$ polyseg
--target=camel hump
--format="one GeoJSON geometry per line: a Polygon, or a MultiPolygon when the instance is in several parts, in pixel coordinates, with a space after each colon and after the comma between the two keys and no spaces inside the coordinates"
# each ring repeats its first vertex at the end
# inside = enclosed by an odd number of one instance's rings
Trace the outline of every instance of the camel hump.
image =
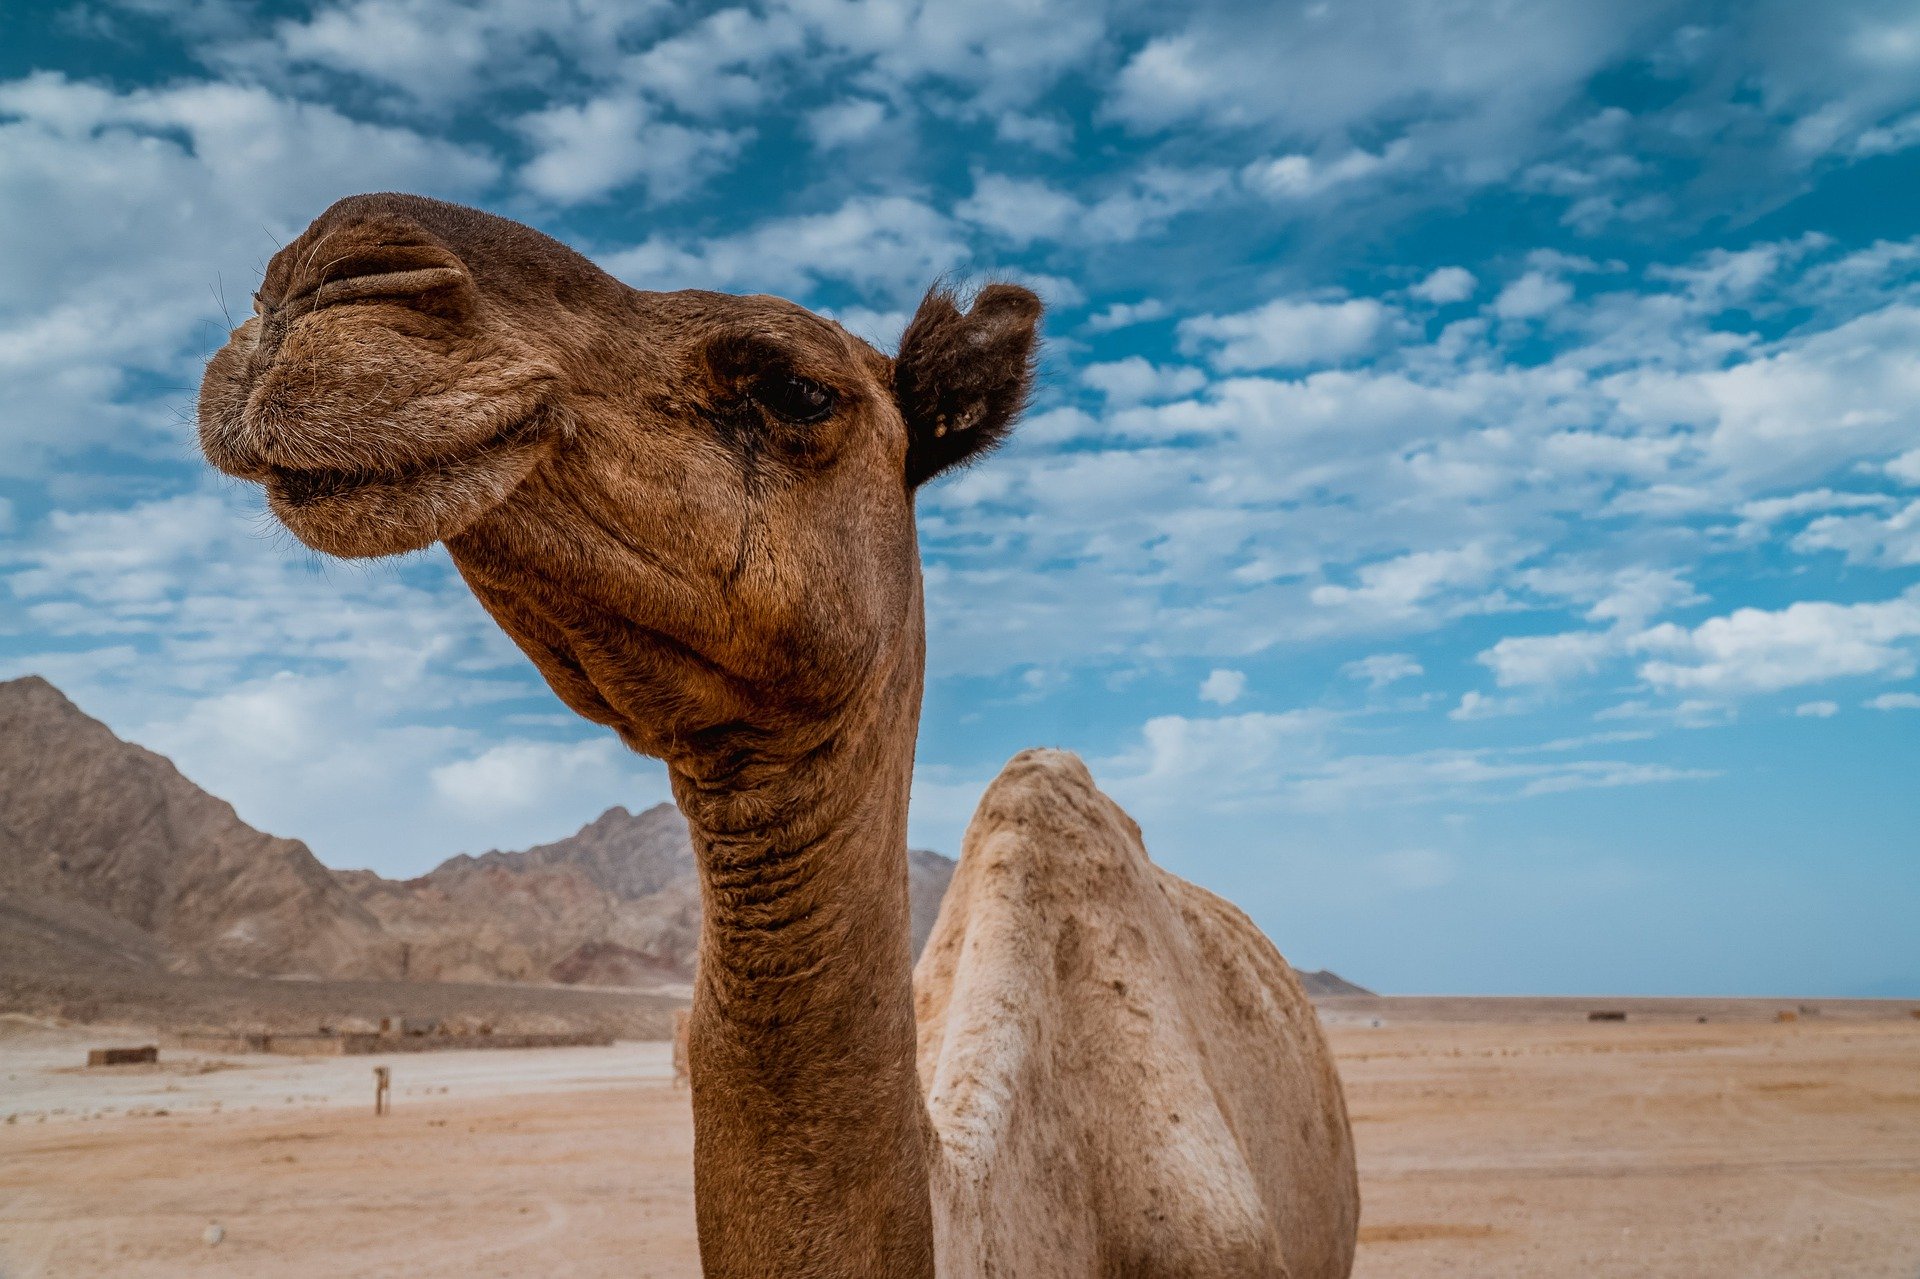
{"type": "Polygon", "coordinates": [[[921,1076],[940,1149],[935,1210],[947,1227],[942,1274],[1112,1273],[1215,1278],[1257,1274],[1319,1279],[1348,1273],[1357,1211],[1351,1142],[1332,1059],[1314,1013],[1282,957],[1242,911],[1150,864],[1137,824],[1097,787],[1085,763],[1067,751],[1029,749],[1014,757],[985,791],[964,841],[959,865],[915,977],[921,1076]]]}
{"type": "Polygon", "coordinates": [[[986,789],[967,832],[966,845],[990,843],[1002,835],[1018,835],[1024,857],[1045,859],[1050,870],[1063,872],[1075,866],[1092,869],[1104,866],[1145,866],[1149,861],[1140,829],[1133,819],[1098,787],[1085,763],[1074,752],[1032,747],[1013,756],[986,789]]]}

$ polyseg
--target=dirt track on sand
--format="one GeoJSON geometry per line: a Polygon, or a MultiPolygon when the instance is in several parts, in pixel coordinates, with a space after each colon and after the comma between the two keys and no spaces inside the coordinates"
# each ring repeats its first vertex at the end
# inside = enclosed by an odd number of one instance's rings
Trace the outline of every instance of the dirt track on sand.
{"type": "MultiPolygon", "coordinates": [[[[245,1057],[225,1070],[190,1061],[117,1073],[71,1071],[66,1033],[0,1047],[0,1171],[0,1276],[423,1276],[684,1276],[698,1274],[692,1227],[687,1095],[668,1086],[661,1045],[541,1052],[450,1053],[395,1060],[395,1114],[372,1118],[369,1059],[299,1063],[245,1057]],[[201,1238],[216,1220],[226,1232],[216,1247],[201,1238]]],[[[1399,999],[1382,1027],[1330,1013],[1361,1153],[1365,1206],[1358,1276],[1834,1277],[1920,1276],[1920,1020],[1692,1021],[1692,1017],[1593,1025],[1493,1008],[1487,1020],[1416,1021],[1418,1005],[1399,999]]]]}

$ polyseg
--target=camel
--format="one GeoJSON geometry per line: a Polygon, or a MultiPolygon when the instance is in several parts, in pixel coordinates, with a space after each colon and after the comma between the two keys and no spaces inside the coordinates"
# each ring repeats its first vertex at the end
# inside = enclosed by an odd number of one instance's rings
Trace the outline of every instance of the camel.
{"type": "Polygon", "coordinates": [[[773,297],[633,290],[542,233],[493,215],[423,198],[385,193],[341,200],[271,260],[249,318],[209,362],[199,399],[202,450],[220,471],[264,486],[270,511],[309,548],[345,558],[402,554],[442,541],[469,588],[567,706],[665,763],[698,857],[704,908],[689,1036],[698,1244],[707,1276],[1340,1276],[1350,1272],[1358,1210],[1352,1143],[1339,1080],[1314,1013],[1289,966],[1243,913],[1150,863],[1137,828],[1070,753],[1022,751],[986,789],[918,971],[909,954],[906,820],[926,656],[915,491],[999,444],[1029,399],[1042,303],[1024,287],[990,283],[966,305],[947,288],[930,290],[890,358],[801,306],[773,297]]]}

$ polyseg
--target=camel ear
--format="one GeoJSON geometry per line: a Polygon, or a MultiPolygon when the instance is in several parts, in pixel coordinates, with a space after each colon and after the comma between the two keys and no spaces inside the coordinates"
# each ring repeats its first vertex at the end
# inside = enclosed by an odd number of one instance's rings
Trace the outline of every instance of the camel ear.
{"type": "Polygon", "coordinates": [[[907,482],[912,488],[950,468],[984,455],[1006,438],[1032,391],[1041,300],[1031,291],[1015,285],[993,284],[982,289],[964,314],[953,292],[937,285],[928,292],[903,335],[894,368],[894,393],[908,431],[907,482]]]}

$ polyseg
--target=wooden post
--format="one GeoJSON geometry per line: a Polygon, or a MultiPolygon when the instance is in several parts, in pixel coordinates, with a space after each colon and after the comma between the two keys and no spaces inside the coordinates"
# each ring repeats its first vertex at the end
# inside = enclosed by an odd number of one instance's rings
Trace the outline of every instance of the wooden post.
{"type": "Polygon", "coordinates": [[[672,1048],[672,1079],[674,1088],[690,1084],[688,1037],[690,1028],[690,1010],[682,1009],[674,1012],[674,1036],[672,1048]]]}
{"type": "Polygon", "coordinates": [[[389,1095],[390,1087],[390,1067],[382,1065],[373,1068],[376,1088],[375,1107],[375,1116],[383,1116],[389,1113],[390,1107],[389,1095]]]}

